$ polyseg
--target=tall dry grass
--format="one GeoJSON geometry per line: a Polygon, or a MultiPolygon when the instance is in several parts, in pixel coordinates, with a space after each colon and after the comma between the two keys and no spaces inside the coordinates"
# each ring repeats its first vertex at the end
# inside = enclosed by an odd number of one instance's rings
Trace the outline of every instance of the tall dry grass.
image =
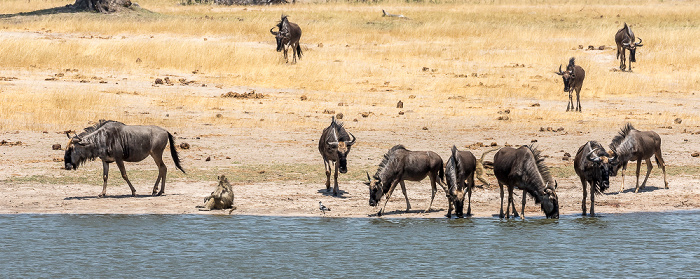
{"type": "MultiPolygon", "coordinates": [[[[369,108],[390,114],[389,107],[413,94],[425,104],[420,113],[433,117],[467,117],[472,114],[491,114],[500,107],[512,106],[512,100],[565,101],[560,78],[552,73],[574,55],[587,72],[582,99],[617,99],[658,96],[659,92],[669,92],[676,98],[690,98],[700,84],[699,6],[692,2],[630,1],[612,4],[605,1],[494,1],[440,1],[428,3],[387,1],[372,4],[312,1],[282,6],[224,7],[208,5],[180,6],[178,1],[153,0],[138,2],[141,6],[156,13],[138,13],[103,15],[88,13],[0,17],[0,64],[6,69],[41,71],[75,68],[86,74],[117,73],[145,80],[164,73],[187,73],[199,69],[203,81],[225,85],[307,90],[313,102],[303,105],[290,103],[283,112],[320,111],[339,102],[352,103],[351,113],[356,114],[369,108]],[[579,50],[578,46],[614,46],[613,35],[623,22],[629,23],[646,44],[639,51],[633,74],[611,71],[620,64],[614,59],[615,49],[593,51],[579,50]],[[268,31],[284,12],[303,29],[302,43],[305,55],[297,65],[284,64],[279,53],[274,52],[274,41],[268,31]],[[406,15],[410,20],[381,17],[381,9],[406,15]],[[480,106],[482,111],[464,111],[459,106],[480,106]]],[[[53,124],[65,110],[60,105],[29,108],[15,106],[31,98],[8,96],[14,89],[0,89],[2,118],[7,123],[22,123],[21,116],[42,109],[48,116],[32,121],[53,124]]],[[[12,14],[68,4],[73,1],[37,1],[4,0],[3,13],[12,14]]],[[[214,105],[199,97],[175,94],[171,98],[152,94],[144,96],[156,100],[164,97],[170,110],[185,100],[202,111],[209,111],[214,105]]],[[[560,116],[558,107],[546,112],[520,115],[520,120],[580,122],[580,116],[560,116]]],[[[99,108],[102,100],[85,93],[79,107],[99,108]]],[[[34,123],[5,125],[33,129],[34,123]]],[[[689,115],[690,121],[698,121],[697,116],[689,115]]],[[[287,121],[295,121],[295,116],[286,116],[287,121]]],[[[66,92],[54,92],[52,99],[66,92]]],[[[20,90],[20,95],[35,93],[20,90]]]]}

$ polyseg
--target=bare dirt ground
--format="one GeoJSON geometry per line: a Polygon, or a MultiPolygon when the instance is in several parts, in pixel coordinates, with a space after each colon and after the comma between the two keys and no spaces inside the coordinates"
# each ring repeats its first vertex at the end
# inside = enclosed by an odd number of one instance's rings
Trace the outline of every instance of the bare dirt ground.
{"type": "MultiPolygon", "coordinates": [[[[123,116],[143,115],[168,123],[169,119],[178,119],[179,127],[164,127],[176,135],[176,143],[188,142],[192,148],[179,150],[187,175],[176,170],[168,152],[164,157],[169,170],[165,196],[149,196],[158,171],[151,160],[127,164],[128,173],[137,190],[137,196],[132,198],[116,167],[112,167],[106,198],[97,198],[102,186],[100,161],[90,162],[74,172],[63,170],[63,151],[50,149],[53,144],[66,145],[66,129],[80,130],[88,125],[49,128],[40,132],[24,130],[0,132],[0,185],[0,214],[30,213],[69,214],[228,214],[228,211],[200,212],[195,207],[215,188],[217,175],[225,174],[234,184],[236,210],[230,214],[300,216],[321,216],[318,206],[319,200],[332,209],[325,217],[365,217],[374,215],[380,208],[369,207],[365,171],[373,174],[384,153],[395,144],[403,144],[412,150],[433,150],[447,160],[452,144],[479,155],[491,147],[467,147],[479,141],[489,146],[493,141],[499,146],[535,143],[548,157],[546,161],[559,185],[558,192],[562,214],[581,214],[581,185],[573,170],[573,161],[563,159],[564,153],[575,154],[579,146],[590,140],[598,140],[606,146],[626,122],[631,122],[641,130],[654,130],[662,136],[663,156],[667,163],[669,189],[664,189],[661,171],[655,165],[645,189],[633,194],[635,164],[631,163],[626,173],[625,190],[617,194],[622,177],[611,178],[611,191],[597,198],[596,213],[620,213],[646,211],[688,210],[700,208],[700,158],[691,157],[691,153],[700,151],[700,127],[695,123],[645,124],[658,115],[669,117],[669,111],[681,110],[685,114],[700,114],[700,104],[688,93],[661,92],[656,96],[636,98],[632,108],[623,97],[590,98],[583,101],[584,109],[581,120],[555,121],[549,124],[520,120],[545,108],[558,107],[564,115],[565,94],[557,101],[524,99],[510,100],[494,107],[486,107],[490,100],[462,101],[458,98],[426,104],[424,94],[410,92],[417,97],[408,99],[390,91],[377,103],[389,99],[392,105],[356,102],[339,106],[335,99],[323,97],[326,92],[313,92],[297,89],[200,86],[207,77],[163,71],[153,75],[104,73],[97,79],[74,77],[51,78],[64,69],[42,71],[0,70],[2,94],[11,94],[17,91],[65,90],[88,91],[117,96],[121,103],[115,110],[123,110],[123,116]],[[329,124],[331,116],[323,108],[345,113],[346,128],[359,139],[349,155],[349,173],[340,175],[341,197],[335,197],[325,192],[323,165],[316,146],[321,130],[329,124]],[[158,106],[158,97],[173,94],[216,101],[224,93],[231,91],[243,92],[252,90],[266,95],[262,100],[241,100],[238,107],[210,107],[198,110],[188,106],[158,106]],[[153,78],[166,76],[202,81],[192,84],[156,85],[153,78]],[[434,113],[448,107],[452,110],[476,111],[468,116],[434,113]],[[399,98],[404,102],[404,109],[392,108],[399,98]],[[503,115],[509,116],[508,120],[496,120],[503,115]],[[373,112],[365,117],[359,111],[373,112]]],[[[402,193],[396,191],[386,207],[387,217],[441,217],[446,213],[447,203],[443,190],[438,191],[431,211],[423,213],[430,199],[429,182],[407,182],[412,211],[406,212],[402,193]]],[[[472,213],[479,218],[499,213],[499,194],[495,178],[489,174],[490,187],[477,188],[472,198],[472,213]]],[[[527,216],[543,216],[538,207],[530,198],[526,211],[527,216]]],[[[642,179],[647,167],[642,165],[642,179]]]]}

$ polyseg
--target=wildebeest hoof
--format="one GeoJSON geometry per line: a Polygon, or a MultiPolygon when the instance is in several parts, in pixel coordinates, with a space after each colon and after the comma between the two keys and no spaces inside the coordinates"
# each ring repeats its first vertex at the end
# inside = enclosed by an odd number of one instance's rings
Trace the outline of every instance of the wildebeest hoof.
{"type": "Polygon", "coordinates": [[[99,193],[98,198],[102,198],[105,197],[105,194],[100,194],[99,193]]]}

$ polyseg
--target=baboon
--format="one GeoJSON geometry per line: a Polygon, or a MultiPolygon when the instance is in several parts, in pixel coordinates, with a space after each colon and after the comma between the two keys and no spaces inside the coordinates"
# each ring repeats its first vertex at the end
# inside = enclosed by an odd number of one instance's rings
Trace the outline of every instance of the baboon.
{"type": "Polygon", "coordinates": [[[237,208],[233,206],[234,200],[234,194],[232,190],[232,187],[227,178],[223,175],[217,177],[219,181],[219,183],[215,190],[208,196],[204,198],[204,205],[196,206],[201,211],[205,211],[227,209],[231,209],[231,212],[237,208]]]}

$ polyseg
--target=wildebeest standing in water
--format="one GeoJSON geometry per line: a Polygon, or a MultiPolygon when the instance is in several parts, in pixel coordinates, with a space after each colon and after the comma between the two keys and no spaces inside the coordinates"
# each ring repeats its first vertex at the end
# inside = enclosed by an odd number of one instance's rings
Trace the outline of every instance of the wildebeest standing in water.
{"type": "Polygon", "coordinates": [[[617,158],[612,151],[606,152],[604,147],[596,141],[590,141],[578,148],[574,161],[574,168],[581,181],[583,193],[582,206],[582,215],[586,215],[587,184],[590,185],[590,215],[594,217],[595,213],[594,207],[595,201],[595,195],[602,194],[605,190],[609,188],[609,178],[612,173],[613,166],[618,164],[617,158]]]}
{"type": "Polygon", "coordinates": [[[347,156],[352,146],[355,142],[356,138],[345,130],[342,123],[337,122],[333,116],[332,121],[329,127],[325,128],[323,131],[320,139],[318,148],[323,158],[326,176],[327,177],[326,184],[327,191],[330,191],[330,177],[332,169],[334,169],[334,186],[333,190],[334,196],[338,195],[339,190],[337,178],[338,178],[338,172],[345,173],[347,172],[347,156]]]}
{"type": "Polygon", "coordinates": [[[663,172],[665,188],[668,189],[668,183],[666,178],[665,163],[662,157],[661,148],[661,138],[656,132],[650,131],[641,131],[637,130],[628,122],[613,139],[609,147],[618,157],[619,164],[615,165],[612,172],[616,174],[619,166],[622,166],[622,182],[620,192],[624,189],[624,172],[626,169],[628,161],[637,160],[636,177],[636,181],[635,194],[639,189],[644,188],[651,171],[653,167],[651,163],[651,157],[654,156],[658,166],[663,172]],[[640,168],[642,160],[646,160],[647,172],[644,180],[640,188],[639,181],[640,168]]]}
{"type": "Polygon", "coordinates": [[[232,212],[236,208],[233,206],[234,200],[234,194],[232,188],[232,186],[224,175],[222,175],[217,177],[219,182],[215,190],[208,196],[204,198],[204,206],[195,206],[201,210],[199,211],[204,211],[226,209],[231,209],[232,212]]]}
{"type": "Polygon", "coordinates": [[[407,195],[404,180],[413,181],[422,181],[427,175],[430,179],[432,190],[432,194],[430,203],[425,212],[429,211],[436,193],[437,192],[436,183],[439,183],[447,193],[442,181],[444,177],[443,162],[440,156],[434,152],[430,151],[412,151],[408,150],[402,145],[396,145],[389,150],[384,156],[383,160],[380,164],[372,180],[367,172],[368,183],[366,183],[369,187],[369,206],[376,206],[383,196],[387,196],[384,205],[377,214],[381,216],[387,203],[397,184],[400,184],[403,194],[406,200],[407,212],[411,207],[407,195]]]}
{"type": "Polygon", "coordinates": [[[152,195],[162,195],[164,192],[167,169],[162,158],[163,152],[169,141],[171,154],[176,167],[184,173],[186,173],[180,165],[180,160],[176,151],[173,136],[163,128],[156,126],[126,125],[119,122],[110,120],[106,121],[102,120],[95,125],[85,128],[84,132],[71,138],[65,152],[64,160],[66,170],[76,169],[86,161],[101,158],[103,165],[103,190],[98,197],[104,197],[106,193],[109,167],[109,163],[116,162],[123,178],[131,189],[132,196],[135,196],[135,189],[129,180],[123,162],[140,162],[150,155],[154,160],[159,169],[158,177],[153,188],[152,195]],[[162,181],[160,192],[157,184],[162,181]]]}
{"type": "Polygon", "coordinates": [[[581,112],[580,96],[580,92],[582,87],[583,80],[585,79],[585,72],[583,68],[575,64],[575,58],[571,57],[567,66],[566,71],[562,72],[560,64],[559,71],[554,73],[562,76],[564,84],[564,92],[569,92],[569,101],[567,105],[567,112],[573,110],[581,112]],[[573,101],[572,96],[574,89],[576,92],[577,102],[575,107],[573,101]]]}
{"type": "Polygon", "coordinates": [[[291,47],[293,51],[293,63],[296,63],[297,55],[301,60],[302,52],[299,42],[302,32],[300,28],[297,24],[289,22],[286,15],[282,15],[280,22],[274,27],[269,30],[274,35],[275,35],[277,47],[276,48],[277,52],[283,51],[285,60],[288,62],[288,47],[292,46],[291,47]],[[274,33],[273,29],[277,26],[278,31],[274,33]]]}
{"type": "Polygon", "coordinates": [[[636,61],[636,48],[643,46],[641,38],[638,38],[640,42],[635,42],[635,35],[625,22],[622,29],[618,30],[615,36],[615,40],[617,47],[617,58],[615,59],[620,59],[620,69],[625,72],[625,58],[626,60],[625,50],[629,50],[629,57],[628,70],[631,71],[631,63],[636,61]]]}
{"type": "Polygon", "coordinates": [[[526,200],[526,193],[529,193],[534,198],[536,203],[541,203],[541,208],[547,218],[559,218],[559,212],[558,199],[556,193],[557,182],[552,183],[552,179],[541,155],[539,150],[531,146],[522,146],[517,149],[509,147],[504,147],[497,152],[494,157],[494,173],[500,186],[501,206],[499,217],[504,217],[509,218],[511,204],[516,218],[518,216],[513,199],[513,194],[514,186],[523,191],[521,218],[524,218],[524,211],[526,200]],[[503,200],[504,194],[503,187],[505,184],[508,188],[509,193],[508,198],[506,215],[503,214],[503,200]]]}
{"type": "Polygon", "coordinates": [[[447,189],[447,194],[449,206],[448,211],[446,216],[450,219],[453,206],[455,210],[455,214],[460,218],[465,214],[463,212],[465,189],[468,196],[468,207],[466,215],[471,217],[471,196],[474,185],[474,179],[476,167],[476,158],[470,151],[459,151],[454,145],[451,150],[451,156],[448,160],[445,167],[445,177],[447,189]]]}

